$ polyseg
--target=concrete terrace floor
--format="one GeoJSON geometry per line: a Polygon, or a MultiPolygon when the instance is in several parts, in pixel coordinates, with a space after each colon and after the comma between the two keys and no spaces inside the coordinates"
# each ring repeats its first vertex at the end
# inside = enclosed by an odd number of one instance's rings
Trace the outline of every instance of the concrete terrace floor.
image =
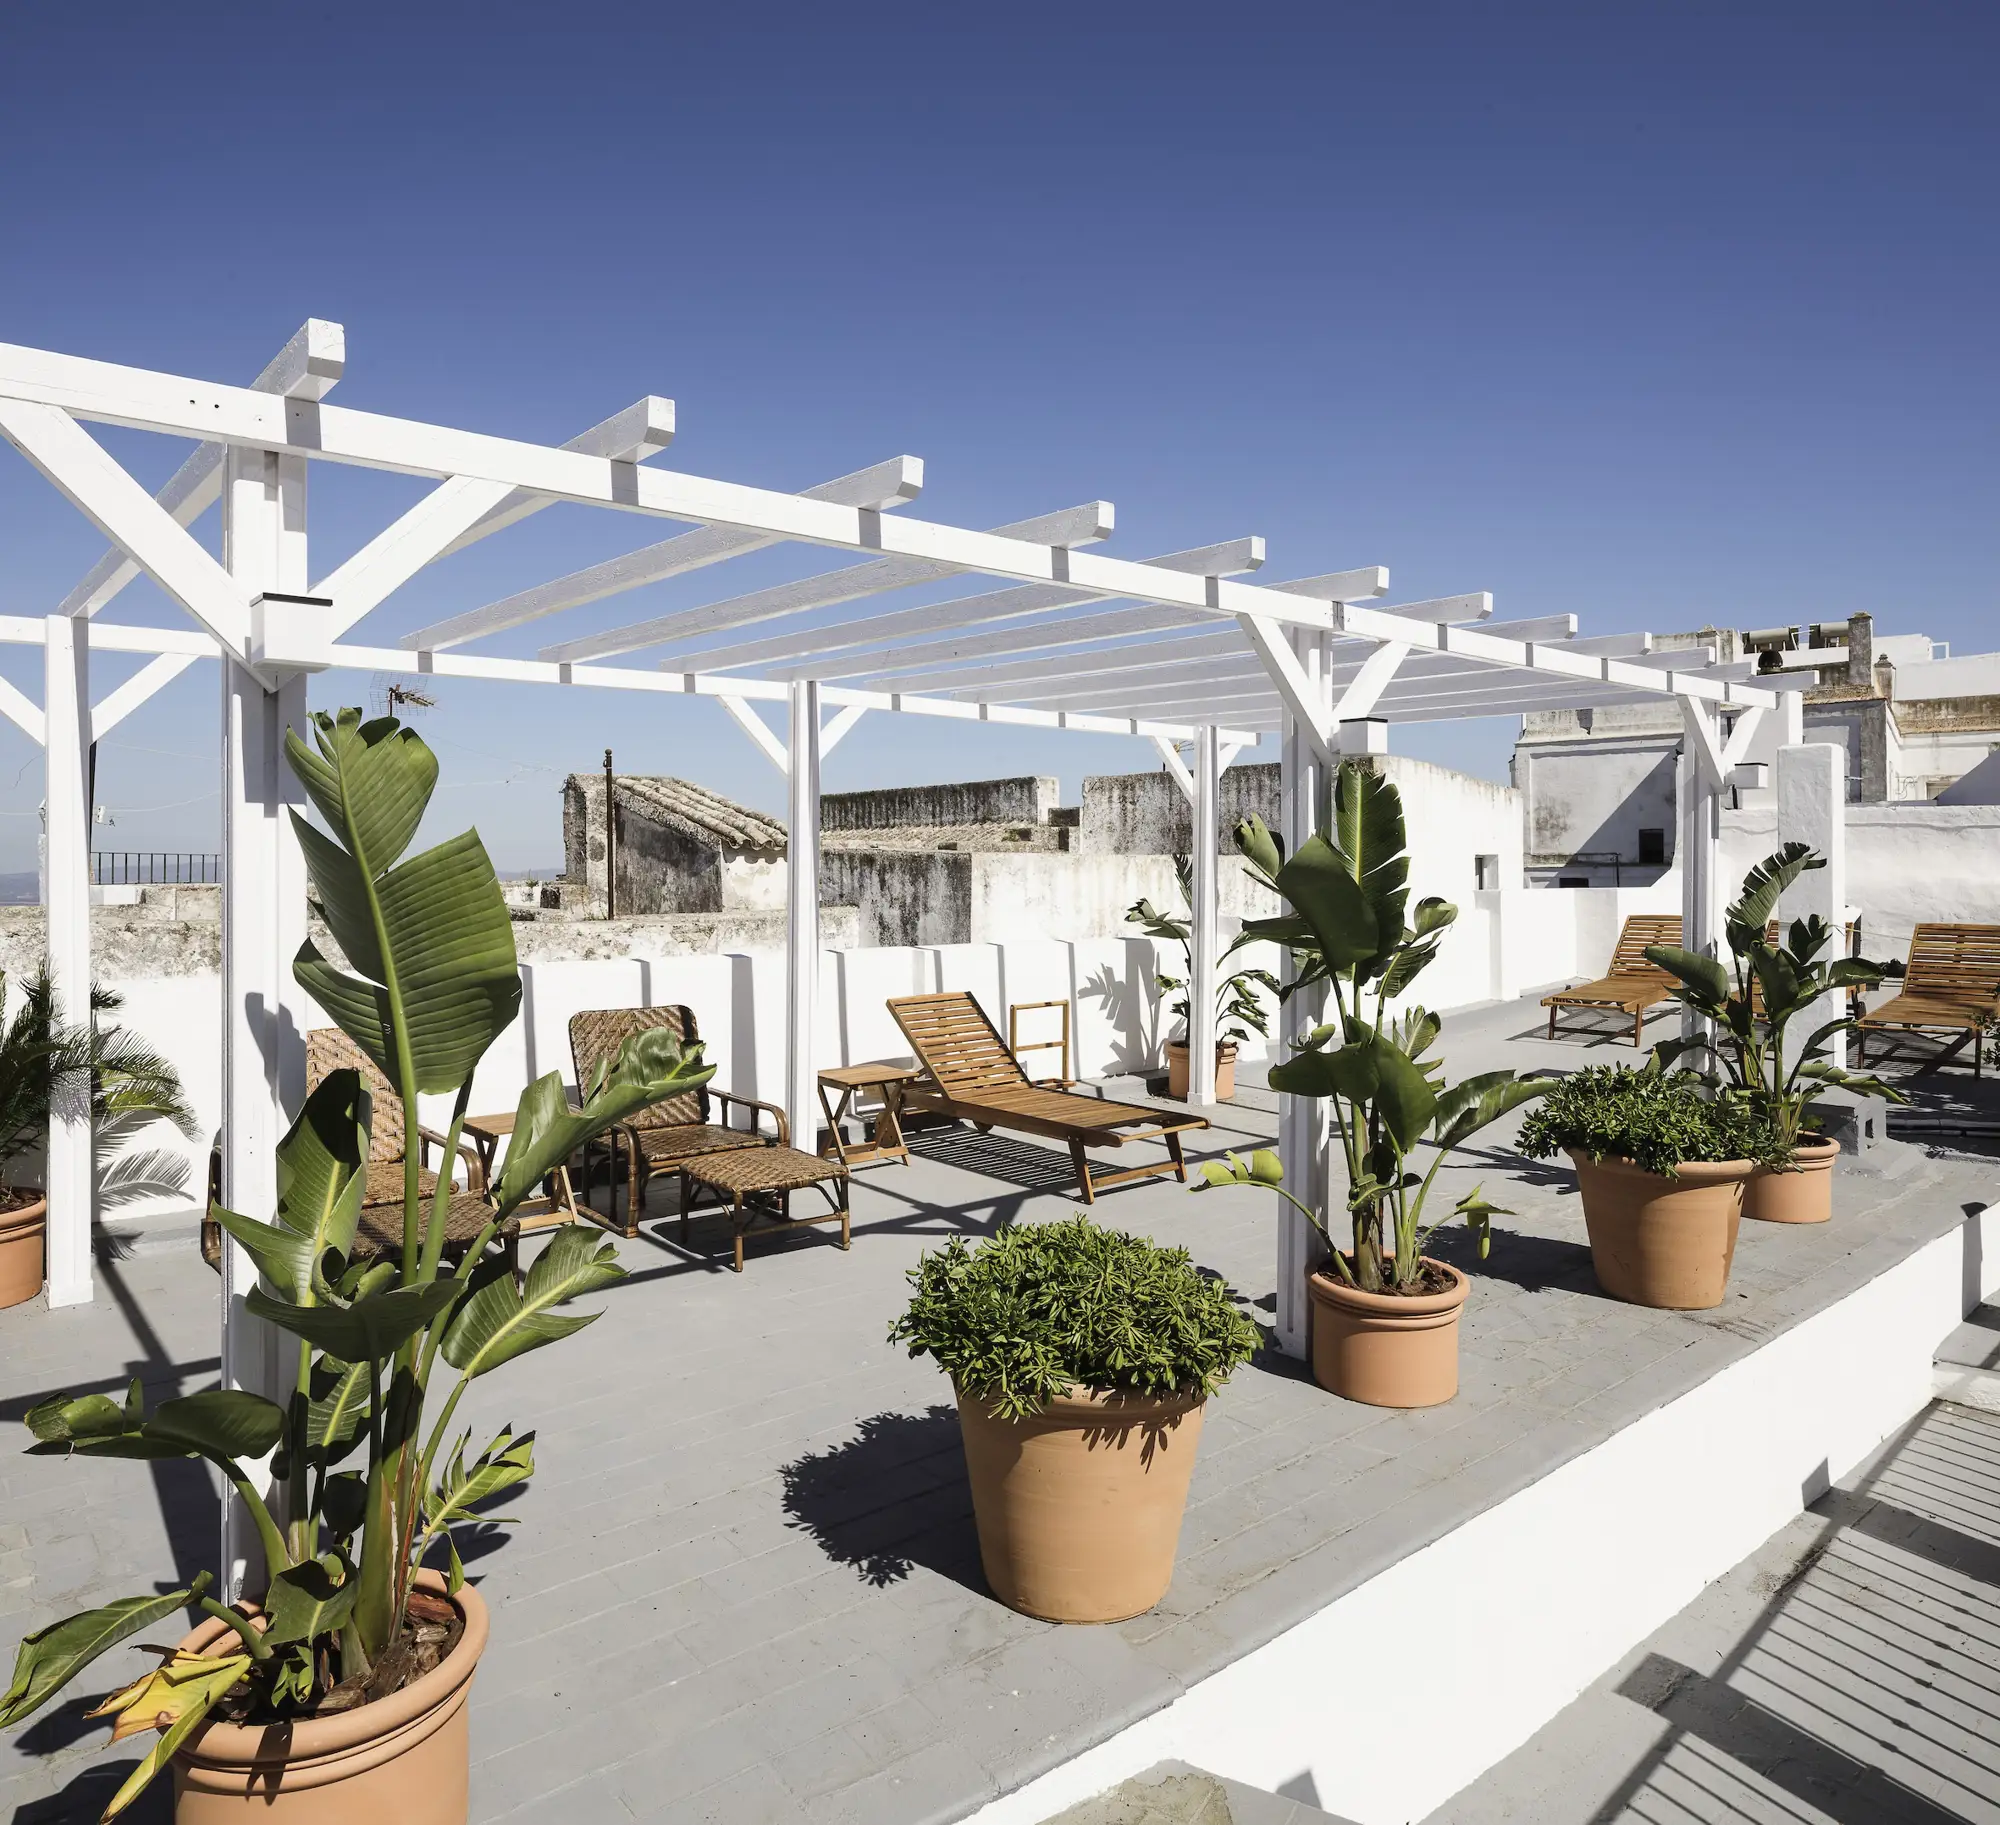
{"type": "MultiPolygon", "coordinates": [[[[1507,1207],[1483,1266],[1452,1235],[1441,1247],[1479,1276],[1464,1322],[1462,1393],[1449,1407],[1398,1414],[1335,1401],[1280,1358],[1245,1367],[1211,1406],[1171,1593],[1155,1613],[1108,1629],[1059,1629],[1005,1611],[983,1591],[948,1386],[883,1340],[917,1256],[949,1235],[1071,1210],[1067,1157],[1005,1136],[941,1130],[918,1138],[919,1162],[860,1173],[852,1254],[819,1228],[754,1245],[741,1279],[716,1264],[722,1226],[698,1223],[684,1250],[662,1185],[642,1239],[618,1244],[631,1277],[600,1300],[606,1316],[578,1336],[483,1381],[466,1404],[477,1444],[505,1422],[538,1429],[538,1477],[467,1555],[497,1615],[473,1700],[474,1820],[857,1821],[894,1825],[953,1820],[1070,1757],[1858,1285],[1996,1195],[1994,1159],[1898,1146],[1886,1176],[1840,1175],[1835,1223],[1814,1231],[1745,1225],[1728,1302],[1712,1313],[1668,1314],[1619,1305],[1595,1291],[1570,1174],[1513,1157],[1499,1129],[1439,1176],[1445,1198],[1478,1180],[1507,1207]]],[[[201,1467],[0,1457],[0,1647],[60,1614],[189,1575],[213,1560],[214,1502],[201,1467]]],[[[188,1245],[107,1263],[94,1306],[0,1312],[0,1417],[55,1389],[116,1388],[139,1372],[155,1399],[213,1383],[217,1283],[188,1245]]],[[[1190,1195],[1166,1179],[1106,1194],[1099,1219],[1186,1245],[1259,1317],[1274,1306],[1272,1200],[1246,1191],[1190,1195]]],[[[19,1824],[92,1816],[136,1756],[107,1752],[80,1699],[40,1718],[0,1748],[0,1799],[19,1824]]],[[[1576,1035],[1544,1043],[1533,1005],[1509,1004],[1448,1017],[1444,1036],[1454,1078],[1505,1061],[1528,1069],[1634,1057],[1629,1047],[1576,1035]]],[[[1215,1120],[1216,1147],[1266,1144],[1275,1132],[1275,1097],[1252,1083],[1215,1120]]],[[[115,1655],[88,1694],[131,1675],[115,1655]]]]}

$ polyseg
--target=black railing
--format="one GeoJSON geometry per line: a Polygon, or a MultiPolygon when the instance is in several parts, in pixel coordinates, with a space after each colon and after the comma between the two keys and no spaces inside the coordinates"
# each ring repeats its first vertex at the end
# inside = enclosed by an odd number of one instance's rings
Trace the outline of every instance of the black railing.
{"type": "Polygon", "coordinates": [[[93,885],[214,884],[219,883],[221,857],[217,853],[183,852],[98,852],[91,855],[91,878],[93,885]]]}

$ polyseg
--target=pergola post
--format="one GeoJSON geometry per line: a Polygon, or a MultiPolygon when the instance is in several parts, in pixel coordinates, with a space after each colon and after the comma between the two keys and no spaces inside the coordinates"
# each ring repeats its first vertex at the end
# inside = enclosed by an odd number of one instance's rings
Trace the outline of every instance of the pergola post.
{"type": "Polygon", "coordinates": [[[1220,761],[1217,731],[1212,723],[1198,727],[1194,748],[1192,827],[1192,865],[1187,1040],[1189,1051],[1189,1102],[1204,1106],[1216,1102],[1216,1052],[1217,1048],[1216,985],[1219,947],[1218,921],[1218,808],[1220,761]]]}
{"type": "MultiPolygon", "coordinates": [[[[1848,952],[1844,939],[1847,898],[1845,839],[1846,750],[1831,743],[1787,745],[1778,750],[1775,773],[1777,845],[1801,841],[1826,861],[1825,867],[1804,873],[1780,899],[1776,913],[1784,924],[1816,914],[1829,924],[1834,936],[1827,955],[1840,956],[1848,952]]],[[[1802,1047],[1815,1031],[1845,1014],[1846,992],[1836,990],[1793,1019],[1787,1033],[1793,1047],[1802,1047]]],[[[1831,1034],[1827,1042],[1829,1063],[1846,1067],[1846,1033],[1831,1034]]],[[[1787,1069],[1798,1054],[1792,1050],[1785,1059],[1787,1069]]]]}
{"type": "MultiPolygon", "coordinates": [[[[92,1022],[89,851],[92,813],[89,780],[90,718],[87,625],[60,614],[48,616],[45,650],[46,867],[47,967],[62,1019],[79,1026],[92,1022]]],[[[54,1307],[86,1303],[92,1299],[92,1239],[94,1208],[93,1130],[88,1085],[73,1085],[50,1113],[46,1165],[46,1276],[48,1305],[54,1307]]]]}
{"type": "MultiPolygon", "coordinates": [[[[303,799],[284,757],[284,730],[306,723],[305,678],[297,673],[271,690],[257,673],[225,655],[222,682],[222,961],[223,993],[221,1195],[226,1207],[267,1222],[276,1214],[276,1146],[304,1095],[303,995],[291,978],[291,961],[305,935],[304,869],[286,810],[303,799]]],[[[224,566],[251,591],[302,592],[306,585],[304,460],[246,448],[226,454],[222,501],[224,566]]],[[[225,1238],[222,1264],[221,1385],[284,1400],[291,1386],[290,1351],[281,1332],[245,1312],[243,1301],[257,1280],[254,1260],[225,1238]]],[[[260,1588],[264,1575],[260,1545],[240,1501],[224,1502],[222,1550],[226,1596],[260,1588]]],[[[266,1497],[275,1504],[283,1492],[271,1485],[266,1497]]]]}
{"type": "MultiPolygon", "coordinates": [[[[1281,771],[1281,814],[1284,849],[1289,856],[1326,821],[1330,811],[1331,770],[1315,731],[1294,712],[1288,700],[1282,728],[1281,771]]],[[[1307,1353],[1309,1320],[1305,1276],[1324,1252],[1319,1238],[1305,1219],[1284,1200],[1276,1200],[1278,1224],[1275,1327],[1281,1349],[1300,1358],[1307,1353]]],[[[1286,1095],[1279,1100],[1279,1150],[1287,1188],[1310,1207],[1323,1211],[1327,1208],[1331,1128],[1324,1102],[1286,1095]]],[[[1326,635],[1295,629],[1288,638],[1308,692],[1329,719],[1332,707],[1331,642],[1326,635]]],[[[1288,995],[1281,1009],[1279,1055],[1282,1060],[1321,1021],[1325,999],[1323,987],[1288,995]]],[[[1281,961],[1281,978],[1288,986],[1296,974],[1288,951],[1281,961]]]]}
{"type": "Polygon", "coordinates": [[[787,1043],[784,1103],[794,1147],[813,1152],[817,1133],[815,1024],[817,1011],[820,946],[819,893],[820,794],[820,687],[817,679],[800,679],[789,685],[789,748],[787,842],[787,1043]]]}
{"type": "MultiPolygon", "coordinates": [[[[1684,735],[1678,767],[1678,858],[1682,879],[1683,947],[1697,954],[1718,955],[1723,944],[1723,915],[1726,899],[1721,880],[1719,818],[1726,771],[1716,712],[1710,704],[1685,697],[1679,700],[1684,722],[1684,735]]],[[[1693,1009],[1682,1008],[1682,1035],[1698,1037],[1706,1023],[1693,1009]]]]}

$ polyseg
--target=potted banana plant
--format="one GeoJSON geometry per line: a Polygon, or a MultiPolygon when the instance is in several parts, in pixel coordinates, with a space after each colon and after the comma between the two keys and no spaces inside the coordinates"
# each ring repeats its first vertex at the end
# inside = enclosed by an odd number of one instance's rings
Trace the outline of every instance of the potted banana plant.
{"type": "Polygon", "coordinates": [[[1425,1254],[1424,1243],[1446,1216],[1463,1218],[1487,1252],[1492,1215],[1505,1213],[1476,1187],[1438,1218],[1426,1214],[1438,1170],[1451,1148],[1547,1090],[1550,1081],[1492,1070],[1447,1087],[1436,1048],[1442,1021],[1420,1006],[1395,1007],[1435,957],[1458,911],[1437,897],[1408,906],[1407,834],[1400,796],[1392,780],[1349,762],[1335,781],[1333,824],[1288,858],[1259,818],[1246,818],[1234,833],[1239,852],[1288,910],[1278,917],[1247,922],[1244,932],[1287,947],[1295,965],[1286,996],[1324,984],[1333,1016],[1269,1073],[1273,1088],[1326,1103],[1346,1168],[1347,1235],[1336,1238],[1331,1208],[1320,1212],[1284,1189],[1278,1159],[1268,1152],[1206,1164],[1196,1191],[1229,1184],[1274,1187],[1304,1215],[1328,1246],[1324,1263],[1309,1274],[1314,1378],[1335,1393],[1372,1404],[1400,1407],[1439,1404],[1458,1391],[1458,1321],[1470,1287],[1461,1270],[1425,1254]],[[1413,1170],[1426,1145],[1434,1151],[1424,1171],[1413,1170]]]}
{"type": "MultiPolygon", "coordinates": [[[[1173,862],[1185,911],[1172,915],[1156,907],[1149,897],[1138,900],[1126,912],[1126,921],[1141,926],[1148,936],[1177,945],[1182,954],[1182,975],[1156,974],[1156,985],[1175,1021],[1175,1034],[1168,1042],[1168,1096],[1185,1100],[1190,1093],[1189,1038],[1189,983],[1193,974],[1191,929],[1194,867],[1190,855],[1176,855],[1173,862]]],[[[1238,1043],[1251,1037],[1267,1038],[1270,1026],[1267,1005],[1257,994],[1260,988],[1275,998],[1279,992],[1279,983],[1265,970],[1250,967],[1227,976],[1216,985],[1216,1097],[1223,1102],[1233,1099],[1238,1043]]],[[[1253,941],[1243,932],[1222,953],[1224,959],[1253,941]]]]}
{"type": "MultiPolygon", "coordinates": [[[[490,1619],[452,1544],[453,1530],[533,1472],[533,1436],[504,1428],[480,1450],[453,1424],[468,1386],[509,1361],[567,1336],[598,1316],[562,1308],[622,1277],[613,1244],[578,1224],[560,1228],[521,1281],[488,1243],[538,1182],[581,1145],[649,1103],[699,1086],[710,1074],[699,1053],[659,1029],[636,1035],[570,1106],[556,1072],[525,1088],[487,1226],[454,1270],[443,1261],[449,1174],[423,1199],[414,1148],[406,1161],[401,1246],[381,1257],[356,1248],[373,1108],[357,1071],[330,1073],[279,1145],[275,1221],[214,1210],[259,1269],[245,1307],[291,1339],[294,1387],[286,1400],[225,1388],[145,1406],[136,1380],[126,1398],[56,1395],[26,1415],[35,1453],[211,1461],[248,1512],[263,1551],[254,1600],[227,1600],[206,1571],[181,1590],[127,1597],[40,1629],[22,1641],[0,1724],[21,1723],[105,1651],[187,1609],[195,1629],[95,1712],[113,1719],[113,1738],[151,1737],[150,1748],[105,1812],[113,1818],[171,1764],[180,1825],[250,1816],[285,1822],[375,1816],[409,1825],[463,1825],[468,1788],[466,1702],[490,1619]]],[[[422,1094],[454,1097],[447,1160],[454,1155],[477,1061],[517,1015],[521,993],[511,922],[492,866],[475,831],[404,859],[438,779],[432,752],[393,717],[315,716],[314,747],[288,735],[287,755],[326,829],[294,816],[317,900],[347,967],[304,946],[296,977],[394,1085],[410,1132],[422,1094]]]]}
{"type": "Polygon", "coordinates": [[[1903,964],[1828,954],[1834,929],[1815,913],[1780,929],[1775,910],[1782,895],[1804,874],[1827,865],[1808,845],[1790,842],[1750,870],[1724,920],[1731,964],[1675,946],[1650,946],[1645,955],[1677,978],[1676,997],[1708,1021],[1707,1031],[1654,1048],[1663,1066],[1676,1061],[1695,1071],[1711,1093],[1744,1103],[1760,1115],[1774,1142],[1773,1157],[1756,1165],[1744,1183],[1743,1217],[1766,1221],[1815,1224],[1830,1220],[1832,1175],[1839,1144],[1815,1132],[1812,1106],[1827,1089],[1839,1087],[1901,1103],[1906,1096],[1871,1074],[1850,1072],[1830,1061],[1830,1040],[1857,1025],[1849,1013],[1820,1024],[1801,1044],[1787,1044],[1791,1024],[1821,1001],[1903,975],[1903,964]]]}

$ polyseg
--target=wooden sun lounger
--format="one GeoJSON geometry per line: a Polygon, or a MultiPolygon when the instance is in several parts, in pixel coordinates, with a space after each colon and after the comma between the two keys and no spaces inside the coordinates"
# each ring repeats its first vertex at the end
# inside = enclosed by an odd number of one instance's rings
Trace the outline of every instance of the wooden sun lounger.
{"type": "Polygon", "coordinates": [[[1920,1075],[1936,1069],[1972,1044],[1974,1076],[1982,1076],[1984,1030],[2000,1019],[2000,926],[1924,922],[1915,927],[1901,992],[1880,1007],[1861,1016],[1856,1029],[1857,1063],[1867,1063],[1867,1034],[1892,1030],[1906,1037],[1917,1032],[1955,1033],[1958,1037],[1920,1067],[1920,1075]]]}
{"type": "Polygon", "coordinates": [[[1611,1009],[1631,1014],[1633,1022],[1632,1044],[1641,1046],[1644,1018],[1649,1009],[1672,999],[1676,979],[1644,956],[1646,946],[1659,944],[1680,945],[1683,925],[1680,915],[1634,915],[1626,918],[1605,977],[1544,997],[1541,1004],[1549,1009],[1548,1037],[1554,1038],[1558,1014],[1565,1008],[1579,1007],[1611,1009]]]}
{"type": "Polygon", "coordinates": [[[905,1092],[904,1106],[932,1110],[985,1129],[999,1128],[1067,1143],[1085,1205],[1093,1203],[1098,1190],[1170,1172],[1185,1183],[1187,1176],[1181,1137],[1187,1131],[1207,1128],[1207,1120],[1033,1084],[971,993],[951,992],[889,999],[887,1005],[928,1076],[905,1092]],[[1163,1162],[1115,1171],[1092,1170],[1084,1149],[1152,1139],[1164,1141],[1169,1157],[1163,1162]]]}

